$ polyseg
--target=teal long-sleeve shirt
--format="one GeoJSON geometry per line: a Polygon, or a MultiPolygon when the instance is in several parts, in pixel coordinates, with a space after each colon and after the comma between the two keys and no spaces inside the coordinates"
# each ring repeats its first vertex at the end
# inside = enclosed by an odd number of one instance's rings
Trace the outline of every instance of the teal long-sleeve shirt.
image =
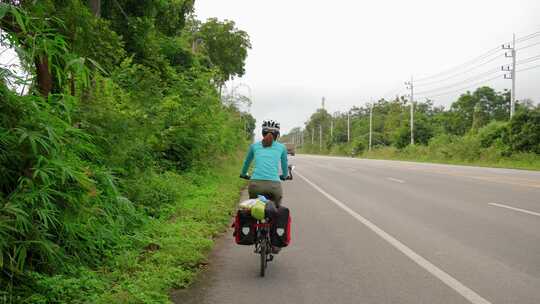
{"type": "Polygon", "coordinates": [[[287,176],[288,172],[287,150],[286,146],[281,143],[274,141],[271,147],[263,147],[262,142],[258,142],[251,145],[250,146],[248,153],[245,159],[241,174],[246,175],[252,161],[255,160],[253,173],[251,177],[252,180],[261,180],[280,181],[279,176],[279,166],[281,162],[281,170],[283,175],[287,176]]]}

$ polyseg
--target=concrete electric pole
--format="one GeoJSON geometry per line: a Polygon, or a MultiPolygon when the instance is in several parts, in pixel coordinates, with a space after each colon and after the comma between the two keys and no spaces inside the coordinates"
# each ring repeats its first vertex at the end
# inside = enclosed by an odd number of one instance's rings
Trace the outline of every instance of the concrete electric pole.
{"type": "Polygon", "coordinates": [[[347,142],[350,142],[350,110],[348,110],[347,115],[347,142]]]}
{"type": "Polygon", "coordinates": [[[372,127],[373,109],[373,102],[371,103],[370,112],[370,119],[369,136],[369,151],[371,151],[372,145],[372,127]]]}
{"type": "Polygon", "coordinates": [[[322,125],[319,125],[319,140],[320,138],[319,143],[319,147],[321,151],[322,149],[322,125]]]}
{"type": "Polygon", "coordinates": [[[411,75],[411,80],[407,82],[405,82],[406,88],[410,90],[410,144],[414,146],[414,91],[413,78],[411,75]]]}
{"type": "Polygon", "coordinates": [[[333,122],[334,118],[332,115],[331,120],[331,125],[330,130],[331,140],[333,140],[333,122]]]}
{"type": "Polygon", "coordinates": [[[508,44],[502,44],[502,48],[510,51],[510,53],[506,52],[504,57],[512,58],[511,67],[507,65],[508,66],[502,66],[502,70],[505,71],[510,72],[509,74],[505,74],[504,77],[506,79],[511,79],[512,83],[510,103],[510,118],[512,118],[514,114],[515,110],[515,100],[516,96],[515,92],[516,72],[516,62],[515,33],[513,35],[512,45],[508,44]]]}

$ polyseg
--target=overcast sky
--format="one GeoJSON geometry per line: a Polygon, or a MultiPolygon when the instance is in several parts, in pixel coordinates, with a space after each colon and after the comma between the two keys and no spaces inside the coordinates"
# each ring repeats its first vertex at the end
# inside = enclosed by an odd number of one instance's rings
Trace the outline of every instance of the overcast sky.
{"type": "MultiPolygon", "coordinates": [[[[403,82],[411,77],[421,79],[447,70],[477,57],[511,39],[514,31],[518,38],[540,31],[540,0],[406,0],[349,1],[281,0],[264,1],[250,0],[196,0],[196,13],[201,20],[211,17],[234,20],[239,28],[249,33],[253,47],[248,56],[245,76],[235,80],[235,84],[244,83],[251,87],[253,101],[252,112],[259,124],[264,119],[274,119],[280,121],[285,132],[294,126],[301,126],[321,104],[321,97],[326,96],[326,107],[330,112],[343,111],[354,105],[360,105],[382,97],[404,92],[405,88],[403,82]]],[[[416,92],[428,91],[425,95],[436,95],[465,87],[487,78],[499,77],[486,83],[500,90],[510,87],[512,81],[503,79],[503,72],[491,72],[510,61],[501,50],[480,61],[465,65],[459,70],[434,78],[424,79],[424,87],[419,80],[416,92]]],[[[540,68],[516,73],[517,99],[528,98],[540,102],[540,68]]],[[[540,55],[540,44],[522,50],[518,48],[540,43],[540,34],[518,44],[517,61],[540,55]]],[[[434,98],[436,105],[447,105],[457,98],[459,92],[434,98]]],[[[519,65],[517,70],[540,64],[538,60],[519,65]]]]}

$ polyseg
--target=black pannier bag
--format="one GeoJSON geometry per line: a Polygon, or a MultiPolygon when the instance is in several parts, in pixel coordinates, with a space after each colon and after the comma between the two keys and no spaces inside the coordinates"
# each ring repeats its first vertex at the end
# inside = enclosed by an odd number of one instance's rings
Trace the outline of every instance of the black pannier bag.
{"type": "Polygon", "coordinates": [[[279,247],[285,247],[289,245],[291,238],[291,219],[289,209],[286,207],[282,206],[277,209],[276,215],[272,222],[270,233],[271,245],[279,247]]]}
{"type": "Polygon", "coordinates": [[[255,243],[256,235],[256,226],[255,228],[256,220],[251,215],[250,210],[238,210],[235,220],[233,224],[234,230],[233,236],[235,237],[235,242],[240,245],[252,245],[255,243]]]}

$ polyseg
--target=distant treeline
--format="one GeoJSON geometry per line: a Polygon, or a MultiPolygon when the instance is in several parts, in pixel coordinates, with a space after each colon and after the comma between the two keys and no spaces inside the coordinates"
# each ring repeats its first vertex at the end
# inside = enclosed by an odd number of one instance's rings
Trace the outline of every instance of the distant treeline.
{"type": "MultiPolygon", "coordinates": [[[[510,157],[518,153],[540,154],[540,107],[529,100],[517,101],[516,112],[511,120],[509,111],[510,97],[509,91],[497,92],[489,87],[481,87],[472,92],[463,93],[447,110],[441,106],[435,106],[431,100],[415,103],[414,112],[414,142],[417,147],[430,146],[433,153],[438,153],[437,159],[472,161],[488,156],[510,157]]],[[[283,137],[283,141],[302,143],[301,151],[308,153],[359,155],[367,151],[369,143],[369,127],[370,105],[350,108],[350,142],[347,141],[347,112],[329,113],[323,108],[312,114],[303,128],[295,128],[283,137]],[[312,135],[314,140],[312,145],[312,135]]],[[[374,150],[393,149],[398,152],[403,151],[410,145],[410,105],[404,97],[398,97],[392,100],[382,99],[373,104],[372,146],[374,150]]]]}

